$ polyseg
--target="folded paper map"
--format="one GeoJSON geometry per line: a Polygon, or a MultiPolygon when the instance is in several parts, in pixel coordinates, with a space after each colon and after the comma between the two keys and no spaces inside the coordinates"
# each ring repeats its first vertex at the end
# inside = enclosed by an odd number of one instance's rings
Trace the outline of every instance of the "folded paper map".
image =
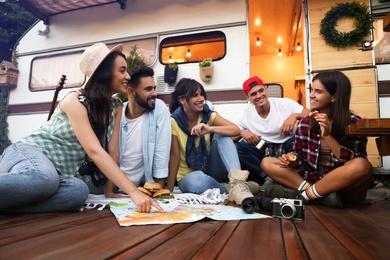
{"type": "Polygon", "coordinates": [[[223,205],[180,204],[175,203],[165,204],[160,204],[162,208],[167,212],[165,213],[161,213],[153,208],[151,213],[138,213],[135,205],[130,202],[110,202],[110,210],[115,216],[120,226],[140,225],[157,224],[163,224],[186,223],[198,221],[207,217],[214,220],[221,220],[225,221],[230,220],[253,219],[270,218],[270,216],[258,213],[248,214],[244,212],[241,208],[223,205]]]}

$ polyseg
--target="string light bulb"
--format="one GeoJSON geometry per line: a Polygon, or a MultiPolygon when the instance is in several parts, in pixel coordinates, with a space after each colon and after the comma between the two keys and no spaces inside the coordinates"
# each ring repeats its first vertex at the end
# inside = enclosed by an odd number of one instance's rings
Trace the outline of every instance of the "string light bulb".
{"type": "Polygon", "coordinates": [[[257,38],[256,45],[259,46],[261,45],[261,42],[258,36],[257,38]]]}
{"type": "Polygon", "coordinates": [[[359,48],[360,50],[365,51],[372,50],[373,48],[373,42],[371,41],[363,41],[361,45],[361,48],[359,48]]]}
{"type": "Polygon", "coordinates": [[[298,42],[297,45],[296,49],[297,51],[301,51],[302,49],[301,44],[300,46],[300,42],[298,42]]]}
{"type": "Polygon", "coordinates": [[[280,48],[279,50],[278,55],[280,58],[282,56],[282,52],[280,48]]]}
{"type": "Polygon", "coordinates": [[[191,53],[189,48],[187,51],[187,55],[186,53],[187,57],[191,57],[191,53]]]}

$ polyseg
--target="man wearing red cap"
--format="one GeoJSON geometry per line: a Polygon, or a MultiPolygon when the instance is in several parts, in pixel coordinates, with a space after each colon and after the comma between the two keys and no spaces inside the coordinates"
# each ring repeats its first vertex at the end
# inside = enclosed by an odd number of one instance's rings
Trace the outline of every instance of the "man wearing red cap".
{"type": "Polygon", "coordinates": [[[263,184],[261,188],[263,191],[272,180],[261,170],[260,165],[262,158],[266,156],[279,157],[291,150],[291,146],[294,136],[295,125],[296,121],[309,114],[310,110],[304,107],[298,103],[288,98],[268,98],[268,89],[259,77],[255,76],[250,78],[243,83],[243,89],[250,104],[246,108],[236,123],[241,128],[241,135],[233,138],[236,141],[240,140],[236,145],[242,169],[250,171],[250,179],[263,184]],[[265,145],[260,148],[259,141],[265,141],[265,145]]]}

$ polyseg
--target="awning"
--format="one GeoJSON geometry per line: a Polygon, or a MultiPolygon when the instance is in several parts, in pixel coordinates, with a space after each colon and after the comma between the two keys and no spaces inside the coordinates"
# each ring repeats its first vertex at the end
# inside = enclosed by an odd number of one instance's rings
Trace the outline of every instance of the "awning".
{"type": "Polygon", "coordinates": [[[44,22],[47,26],[49,23],[49,17],[55,15],[76,10],[90,8],[102,5],[109,4],[118,3],[123,11],[126,7],[126,0],[18,0],[19,4],[31,12],[44,22]]]}

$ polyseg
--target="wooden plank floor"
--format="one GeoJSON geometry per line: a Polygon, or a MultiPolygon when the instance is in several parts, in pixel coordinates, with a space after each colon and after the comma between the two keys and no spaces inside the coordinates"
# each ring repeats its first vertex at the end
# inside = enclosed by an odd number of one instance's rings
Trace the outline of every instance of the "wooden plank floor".
{"type": "Polygon", "coordinates": [[[81,212],[22,215],[0,215],[0,259],[390,259],[390,201],[381,201],[372,205],[362,204],[350,206],[345,209],[336,209],[320,206],[307,205],[305,209],[305,221],[295,221],[275,218],[254,220],[218,221],[207,219],[192,223],[169,225],[153,225],[120,227],[113,215],[108,209],[100,211],[94,209],[81,212]]]}

